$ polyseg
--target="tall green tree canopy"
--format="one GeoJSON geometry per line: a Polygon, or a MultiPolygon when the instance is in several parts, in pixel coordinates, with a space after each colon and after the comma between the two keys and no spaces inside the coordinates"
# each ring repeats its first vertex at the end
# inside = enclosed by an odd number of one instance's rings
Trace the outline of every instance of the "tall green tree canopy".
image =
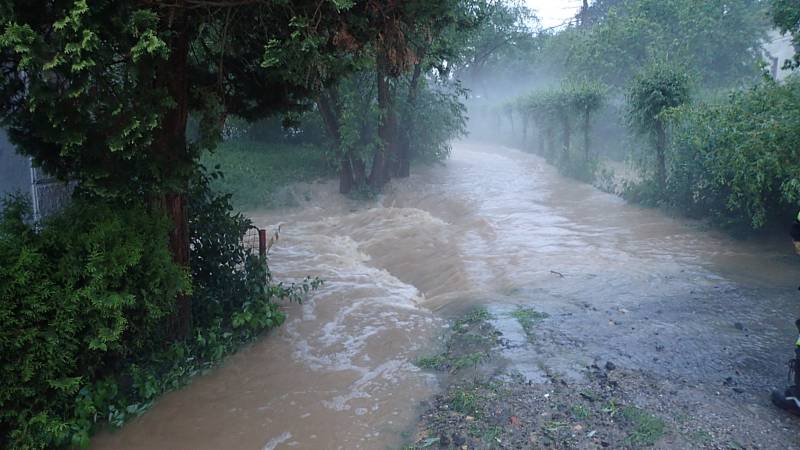
{"type": "MultiPolygon", "coordinates": [[[[398,40],[385,38],[383,23],[393,23],[392,2],[332,0],[297,0],[277,2],[258,0],[130,0],[126,1],[48,0],[2,0],[0,24],[0,122],[21,150],[58,177],[79,181],[82,192],[129,201],[144,201],[163,209],[174,225],[170,233],[170,246],[175,261],[186,267],[189,260],[189,230],[186,193],[200,150],[216,142],[227,113],[253,119],[295,107],[313,93],[321,77],[333,78],[348,68],[330,63],[355,52],[380,36],[394,50],[398,40]],[[187,123],[190,113],[200,118],[200,138],[187,143],[187,123]]],[[[185,296],[178,299],[176,334],[187,335],[191,322],[190,302],[185,296]]]]}
{"type": "Polygon", "coordinates": [[[752,0],[618,0],[602,2],[590,10],[591,20],[586,27],[573,27],[559,34],[559,39],[553,42],[554,47],[550,52],[554,59],[561,58],[567,73],[583,75],[592,74],[609,85],[622,87],[632,78],[637,67],[644,67],[651,59],[667,60],[687,67],[703,86],[732,86],[744,79],[753,80],[759,75],[760,45],[767,29],[763,2],[752,0]]]}
{"type": "Polygon", "coordinates": [[[181,190],[199,148],[213,140],[226,114],[255,118],[290,108],[310,93],[304,80],[284,76],[281,67],[268,63],[279,55],[273,50],[280,47],[294,59],[282,61],[285,68],[305,64],[308,72],[326,61],[314,60],[321,54],[336,55],[338,49],[347,50],[355,40],[345,24],[341,8],[349,4],[330,1],[256,2],[214,1],[97,1],[5,1],[0,38],[1,95],[0,119],[17,145],[52,173],[79,181],[82,187],[100,195],[135,195],[181,190]],[[203,141],[184,142],[186,118],[190,112],[203,118],[203,141]]]}
{"type": "Polygon", "coordinates": [[[793,0],[772,0],[770,7],[770,15],[773,22],[783,34],[790,33],[795,49],[795,54],[792,59],[786,62],[786,66],[790,68],[795,68],[800,67],[800,37],[800,2],[793,0]]]}

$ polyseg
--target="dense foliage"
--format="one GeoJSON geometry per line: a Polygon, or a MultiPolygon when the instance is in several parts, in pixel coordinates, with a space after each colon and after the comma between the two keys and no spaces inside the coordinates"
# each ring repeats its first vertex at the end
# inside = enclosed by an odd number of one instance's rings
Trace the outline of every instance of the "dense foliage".
{"type": "Polygon", "coordinates": [[[602,17],[595,18],[595,22],[572,28],[550,41],[552,58],[568,74],[591,75],[612,86],[624,87],[636,73],[638,69],[654,59],[663,60],[689,68],[701,85],[716,88],[737,85],[743,80],[756,80],[761,62],[758,42],[765,37],[767,26],[762,2],[755,0],[623,0],[609,5],[602,17]]]}
{"type": "Polygon", "coordinates": [[[696,217],[711,216],[719,225],[759,228],[765,225],[769,219],[782,218],[791,214],[800,200],[800,79],[793,78],[785,84],[766,81],[750,89],[732,92],[725,98],[715,102],[687,105],[670,114],[673,132],[673,142],[669,151],[669,168],[666,188],[661,194],[661,200],[696,217]]]}
{"type": "Polygon", "coordinates": [[[86,403],[86,387],[117,370],[118,365],[163,342],[166,332],[164,321],[173,311],[175,294],[189,289],[188,276],[173,263],[166,246],[166,220],[141,208],[116,209],[109,205],[79,201],[38,231],[26,222],[27,205],[17,199],[7,204],[0,225],[0,319],[3,325],[0,335],[0,354],[3,361],[0,392],[0,442],[2,446],[39,448],[85,442],[94,413],[86,403]]]}
{"type": "Polygon", "coordinates": [[[0,335],[0,446],[7,448],[52,448],[87,445],[91,432],[106,423],[115,426],[144,411],[163,392],[183,385],[192,375],[211,366],[262,331],[280,324],[284,318],[275,301],[279,299],[299,300],[304,293],[320,284],[316,279],[288,286],[272,282],[265,262],[243,246],[242,237],[252,225],[241,215],[232,213],[228,197],[215,195],[208,189],[208,178],[202,177],[193,182],[190,222],[193,226],[191,272],[195,330],[189,340],[174,342],[170,340],[175,294],[190,290],[189,274],[173,262],[165,240],[169,222],[161,213],[130,205],[121,208],[97,199],[80,199],[37,229],[27,222],[27,205],[19,199],[6,203],[0,225],[0,335]]]}
{"type": "MultiPolygon", "coordinates": [[[[397,33],[400,12],[405,19],[427,3],[407,2],[392,7],[376,2],[297,0],[274,2],[179,0],[92,2],[87,1],[1,0],[0,9],[0,122],[21,152],[28,155],[57,177],[77,181],[83,190],[95,196],[130,202],[144,202],[163,211],[174,225],[166,230],[173,259],[186,268],[189,264],[188,190],[202,150],[211,148],[219,141],[227,115],[236,115],[252,121],[272,114],[301,109],[325,83],[350,72],[349,58],[369,43],[381,41],[387,54],[409,56],[401,33],[397,33]],[[192,140],[186,139],[190,114],[200,123],[192,140]]],[[[188,338],[192,328],[191,305],[187,295],[177,295],[175,338],[188,338]]]]}
{"type": "Polygon", "coordinates": [[[538,133],[538,150],[550,162],[554,164],[566,175],[588,181],[593,179],[596,166],[596,156],[592,154],[591,135],[593,117],[606,102],[606,87],[597,82],[579,81],[570,81],[562,84],[558,89],[538,90],[516,99],[513,104],[507,104],[503,107],[507,114],[518,116],[522,129],[522,146],[528,148],[528,124],[532,121],[538,133]],[[577,130],[584,136],[580,145],[574,145],[572,137],[577,130]]]}
{"type": "Polygon", "coordinates": [[[627,94],[627,122],[629,127],[636,135],[645,137],[654,150],[655,162],[653,166],[657,183],[662,190],[665,186],[666,178],[666,168],[665,155],[667,143],[667,132],[664,115],[669,110],[688,102],[690,90],[688,77],[685,73],[675,69],[665,63],[656,63],[649,66],[637,75],[630,84],[627,94]]]}
{"type": "Polygon", "coordinates": [[[789,33],[791,37],[796,51],[793,58],[785,63],[785,67],[790,68],[796,68],[800,67],[800,54],[797,50],[800,43],[800,2],[793,0],[772,0],[770,4],[770,15],[773,22],[778,28],[782,34],[789,33]]]}
{"type": "MultiPolygon", "coordinates": [[[[396,149],[389,160],[391,171],[395,176],[407,176],[410,164],[415,161],[428,163],[442,161],[449,155],[451,141],[464,133],[465,121],[465,109],[460,100],[466,93],[456,85],[440,81],[433,77],[424,77],[419,72],[415,80],[413,74],[399,77],[391,103],[397,110],[397,125],[393,131],[396,149]],[[398,149],[403,149],[407,162],[403,164],[398,149]]],[[[353,187],[359,192],[366,189],[375,160],[388,145],[380,134],[382,115],[378,103],[378,88],[374,71],[364,71],[354,75],[327,90],[325,103],[319,104],[329,126],[328,134],[332,151],[327,157],[334,161],[340,161],[340,186],[342,193],[349,193],[353,187]]]]}
{"type": "MultiPolygon", "coordinates": [[[[606,190],[623,193],[629,200],[674,208],[695,217],[710,218],[720,226],[755,229],[787,216],[798,204],[797,147],[797,75],[782,84],[759,73],[765,63],[761,52],[765,35],[772,25],[791,37],[796,49],[800,34],[800,5],[795,1],[645,0],[598,0],[581,10],[569,24],[554,31],[543,30],[529,50],[533,68],[527,82],[534,87],[526,95],[494,100],[494,109],[474,108],[480,116],[493,115],[512,135],[503,141],[541,153],[562,172],[587,181],[599,177],[606,190]],[[638,173],[631,179],[619,181],[606,169],[599,173],[598,159],[617,157],[608,148],[626,148],[638,173]],[[576,145],[573,135],[582,128],[584,145],[576,145]],[[591,117],[601,111],[603,119],[593,127],[591,117]],[[586,151],[581,159],[574,153],[579,147],[586,151]],[[577,86],[572,80],[590,80],[577,86]]],[[[788,69],[798,67],[797,54],[785,64],[788,69]]]]}

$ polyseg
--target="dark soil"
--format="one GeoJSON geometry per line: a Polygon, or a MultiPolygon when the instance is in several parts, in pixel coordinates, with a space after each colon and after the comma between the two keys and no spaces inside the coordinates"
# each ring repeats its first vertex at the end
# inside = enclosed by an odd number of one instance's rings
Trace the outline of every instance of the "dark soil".
{"type": "MultiPolygon", "coordinates": [[[[562,377],[543,367],[545,381],[532,381],[514,370],[501,354],[509,344],[492,324],[492,315],[479,308],[455,322],[443,353],[418,360],[418,366],[442,372],[445,389],[425,405],[411,444],[406,449],[438,448],[467,449],[634,449],[647,448],[684,449],[692,448],[731,449],[798,448],[792,431],[796,418],[784,416],[782,421],[755,415],[748,409],[736,410],[736,398],[711,394],[695,386],[654,377],[643,372],[620,368],[612,361],[598,361],[586,367],[579,381],[562,377]]],[[[536,322],[547,319],[547,315],[525,310],[511,314],[523,327],[532,351],[548,345],[547,338],[536,334],[536,322]]]]}

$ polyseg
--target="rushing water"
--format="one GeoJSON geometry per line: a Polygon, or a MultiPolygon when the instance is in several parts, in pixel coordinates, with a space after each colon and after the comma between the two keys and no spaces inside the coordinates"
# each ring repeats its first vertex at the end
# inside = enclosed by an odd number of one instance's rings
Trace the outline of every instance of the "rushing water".
{"type": "Polygon", "coordinates": [[[327,284],[301,305],[287,305],[288,323],[179,392],[168,394],[147,413],[118,432],[97,437],[94,448],[137,449],[321,449],[394,448],[414,421],[419,403],[436,391],[436,378],[412,366],[414,358],[431,352],[449,316],[478,303],[499,311],[524,304],[552,314],[545,331],[560,345],[558,352],[543,350],[532,363],[530,355],[518,355],[519,370],[536,380],[534,365],[578,376],[582,368],[598,358],[613,358],[622,365],[696,383],[716,383],[734,372],[754,394],[752,402],[784,378],[784,360],[790,356],[798,267],[787,239],[737,241],[692,222],[667,217],[660,211],[634,207],[589,186],[560,177],[538,157],[510,149],[474,144],[458,144],[446,166],[418,169],[410,179],[393,182],[386,195],[372,202],[356,202],[339,197],[333,182],[298,187],[301,207],[254,216],[256,224],[273,229],[282,223],[281,239],[271,252],[271,268],[278,279],[300,279],[308,274],[323,277],[327,284]]]}

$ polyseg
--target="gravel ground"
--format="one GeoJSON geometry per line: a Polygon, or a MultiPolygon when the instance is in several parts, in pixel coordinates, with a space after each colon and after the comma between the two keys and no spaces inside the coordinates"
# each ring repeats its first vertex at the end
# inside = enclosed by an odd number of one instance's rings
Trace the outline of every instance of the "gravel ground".
{"type": "Polygon", "coordinates": [[[519,323],[527,338],[522,344],[516,337],[498,330],[497,315],[479,308],[454,322],[442,353],[420,359],[416,363],[424,369],[440,371],[444,387],[441,394],[427,402],[407,449],[434,448],[475,449],[629,449],[649,448],[670,449],[800,449],[798,437],[799,418],[771,410],[769,406],[748,397],[754,395],[737,388],[735,379],[726,379],[719,387],[670,377],[655,377],[649,372],[620,367],[612,361],[593,361],[577,374],[564,376],[544,364],[538,366],[541,377],[520,373],[511,358],[522,351],[535,352],[548,349],[550,353],[567,344],[551,338],[552,333],[542,332],[549,315],[522,308],[509,315],[519,323]]]}

